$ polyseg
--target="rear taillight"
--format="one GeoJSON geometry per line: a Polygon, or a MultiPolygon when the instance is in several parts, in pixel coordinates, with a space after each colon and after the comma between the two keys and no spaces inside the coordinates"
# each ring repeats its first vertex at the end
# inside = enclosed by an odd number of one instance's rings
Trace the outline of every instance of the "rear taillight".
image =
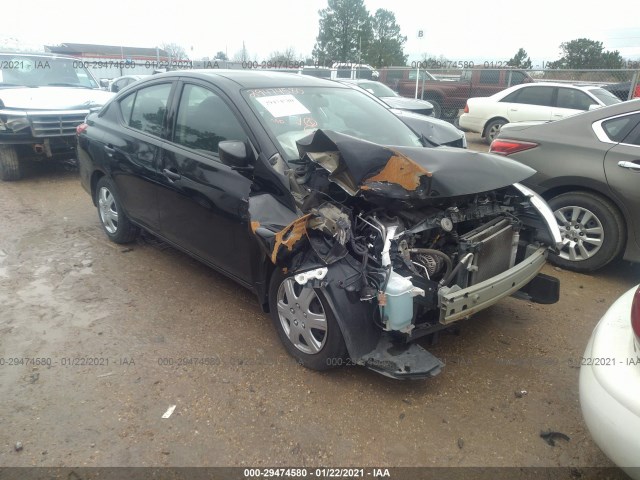
{"type": "Polygon", "coordinates": [[[85,123],[81,123],[81,124],[77,126],[76,130],[76,134],[79,135],[80,135],[85,132],[88,127],[89,126],[85,123]]]}
{"type": "Polygon", "coordinates": [[[523,151],[534,148],[538,146],[536,143],[512,140],[499,139],[495,139],[491,144],[489,152],[492,153],[506,156],[523,151]]]}
{"type": "Polygon", "coordinates": [[[640,98],[640,84],[638,84],[635,89],[634,92],[632,99],[633,98],[640,98]]]}
{"type": "Polygon", "coordinates": [[[469,113],[469,108],[468,103],[466,103],[464,109],[464,113],[469,113]]]}
{"type": "Polygon", "coordinates": [[[631,325],[637,340],[640,342],[640,285],[635,293],[631,309],[631,325]]]}

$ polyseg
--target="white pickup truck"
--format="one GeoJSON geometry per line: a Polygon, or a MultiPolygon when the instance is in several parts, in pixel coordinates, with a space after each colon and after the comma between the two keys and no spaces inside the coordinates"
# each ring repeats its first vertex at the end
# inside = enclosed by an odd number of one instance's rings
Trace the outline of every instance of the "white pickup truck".
{"type": "Polygon", "coordinates": [[[74,58],[42,54],[0,53],[0,179],[4,181],[15,181],[21,178],[25,161],[74,161],[76,156],[75,141],[76,127],[83,122],[90,111],[99,108],[112,97],[112,93],[101,90],[97,81],[81,62],[74,58]]]}

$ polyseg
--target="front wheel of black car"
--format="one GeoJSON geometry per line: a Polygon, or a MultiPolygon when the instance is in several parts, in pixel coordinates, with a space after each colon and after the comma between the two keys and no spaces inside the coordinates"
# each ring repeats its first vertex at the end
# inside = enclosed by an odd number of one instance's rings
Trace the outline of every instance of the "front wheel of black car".
{"type": "Polygon", "coordinates": [[[553,211],[561,231],[563,246],[558,255],[550,255],[550,261],[554,264],[567,269],[579,272],[590,272],[600,269],[609,263],[619,255],[624,247],[625,231],[624,219],[616,207],[607,199],[599,195],[588,192],[572,192],[559,195],[549,200],[549,205],[553,211]]]}
{"type": "Polygon", "coordinates": [[[133,225],[123,211],[117,194],[115,186],[111,180],[106,177],[102,177],[97,183],[95,192],[99,218],[103,229],[111,241],[121,244],[129,243],[135,239],[139,232],[137,227],[133,225]]]}
{"type": "Polygon", "coordinates": [[[296,359],[301,365],[314,370],[324,370],[337,366],[342,365],[347,353],[346,346],[334,313],[325,298],[322,292],[307,285],[301,285],[296,282],[293,276],[286,276],[278,267],[272,276],[270,286],[269,299],[270,313],[279,338],[290,355],[296,359]]]}
{"type": "Polygon", "coordinates": [[[0,179],[4,181],[14,181],[19,180],[22,176],[22,172],[21,163],[15,147],[8,145],[0,145],[0,179]]]}

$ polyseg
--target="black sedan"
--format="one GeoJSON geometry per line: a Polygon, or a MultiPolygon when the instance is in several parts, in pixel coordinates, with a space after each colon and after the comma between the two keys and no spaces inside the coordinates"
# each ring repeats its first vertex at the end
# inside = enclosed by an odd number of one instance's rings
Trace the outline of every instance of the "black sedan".
{"type": "Polygon", "coordinates": [[[270,317],[287,351],[305,366],[318,370],[346,364],[358,364],[395,378],[425,378],[437,374],[444,364],[412,340],[442,330],[516,292],[529,300],[550,303],[557,300],[558,281],[539,274],[549,250],[561,242],[550,208],[537,195],[518,183],[534,173],[530,168],[500,157],[450,147],[426,148],[426,143],[380,103],[351,88],[326,80],[280,73],[210,70],[165,73],[142,80],[121,92],[98,113],[91,114],[77,130],[81,182],[93,200],[104,232],[114,243],[130,242],[141,227],[253,290],[270,317]]]}
{"type": "Polygon", "coordinates": [[[348,83],[356,85],[378,98],[392,108],[422,115],[430,116],[434,116],[434,109],[433,104],[425,100],[403,97],[386,85],[380,82],[372,80],[352,80],[346,79],[340,81],[344,83],[348,83]]]}

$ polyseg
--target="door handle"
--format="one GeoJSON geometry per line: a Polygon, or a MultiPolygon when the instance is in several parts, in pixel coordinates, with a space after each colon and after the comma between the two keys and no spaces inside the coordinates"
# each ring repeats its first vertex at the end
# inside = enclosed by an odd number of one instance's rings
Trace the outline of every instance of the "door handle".
{"type": "Polygon", "coordinates": [[[637,163],[629,161],[619,161],[617,166],[628,169],[640,170],[640,163],[637,163]]]}
{"type": "Polygon", "coordinates": [[[103,147],[108,157],[113,157],[116,152],[116,150],[110,146],[106,145],[103,147]]]}
{"type": "Polygon", "coordinates": [[[512,108],[508,110],[512,112],[517,112],[518,110],[519,109],[512,108]]]}
{"type": "Polygon", "coordinates": [[[169,169],[163,169],[162,174],[168,179],[173,182],[181,179],[181,175],[180,174],[169,169]]]}

